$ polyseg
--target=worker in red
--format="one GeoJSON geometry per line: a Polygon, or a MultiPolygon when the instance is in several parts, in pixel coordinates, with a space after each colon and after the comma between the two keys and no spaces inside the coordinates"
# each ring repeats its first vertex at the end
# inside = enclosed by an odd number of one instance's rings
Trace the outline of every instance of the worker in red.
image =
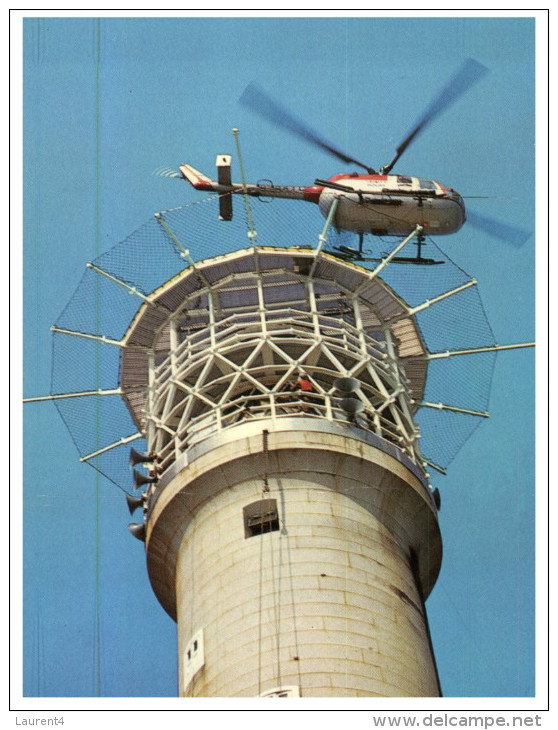
{"type": "MultiPolygon", "coordinates": [[[[307,402],[311,400],[309,396],[310,393],[314,392],[314,388],[308,376],[305,372],[299,372],[297,380],[292,386],[292,390],[299,390],[301,400],[307,402]]],[[[307,406],[305,405],[302,407],[304,411],[308,410],[307,406]]]]}

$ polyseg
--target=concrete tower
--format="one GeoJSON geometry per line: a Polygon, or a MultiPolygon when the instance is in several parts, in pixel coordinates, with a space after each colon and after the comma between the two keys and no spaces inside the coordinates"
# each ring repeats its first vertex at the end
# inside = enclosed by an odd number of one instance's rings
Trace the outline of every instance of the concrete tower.
{"type": "Polygon", "coordinates": [[[425,345],[409,307],[376,273],[316,250],[252,247],[193,264],[152,293],[139,310],[124,337],[119,384],[140,431],[146,434],[156,472],[138,480],[148,486],[143,498],[144,523],[133,528],[145,541],[149,576],[156,596],[178,625],[179,693],[183,696],[436,696],[441,694],[424,605],[440,570],[442,548],[436,506],[420,454],[414,412],[423,395],[426,373],[425,345]],[[296,381],[304,373],[311,386],[296,381]]]}

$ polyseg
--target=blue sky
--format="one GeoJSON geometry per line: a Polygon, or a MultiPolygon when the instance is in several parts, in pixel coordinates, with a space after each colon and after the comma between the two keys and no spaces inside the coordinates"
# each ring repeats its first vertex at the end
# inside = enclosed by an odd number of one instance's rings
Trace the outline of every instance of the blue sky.
{"type": "MultiPolygon", "coordinates": [[[[473,56],[491,72],[419,137],[396,168],[399,172],[437,179],[468,195],[496,197],[471,201],[477,211],[534,231],[534,20],[530,18],[102,18],[100,22],[100,65],[96,76],[96,21],[91,18],[26,18],[24,22],[24,397],[43,395],[51,391],[51,327],[76,289],[87,262],[118,243],[158,211],[200,199],[186,183],[151,175],[157,167],[188,162],[211,173],[216,153],[235,150],[230,128],[240,127],[245,170],[249,179],[271,178],[278,183],[306,184],[346,170],[341,163],[250,114],[237,103],[248,82],[255,81],[355,157],[376,166],[387,163],[412,122],[464,59],[473,56]]],[[[127,533],[128,514],[122,492],[79,460],[70,436],[51,402],[24,406],[24,578],[23,695],[31,697],[173,697],[176,693],[176,627],[156,601],[148,582],[142,545],[127,533]]],[[[535,695],[535,576],[534,349],[502,353],[497,358],[489,409],[491,413],[459,453],[441,482],[444,561],[439,581],[426,605],[444,694],[449,697],[529,697],[535,695]]],[[[459,266],[475,277],[497,343],[507,344],[535,339],[535,235],[519,251],[466,226],[458,235],[436,241],[459,266]]]]}

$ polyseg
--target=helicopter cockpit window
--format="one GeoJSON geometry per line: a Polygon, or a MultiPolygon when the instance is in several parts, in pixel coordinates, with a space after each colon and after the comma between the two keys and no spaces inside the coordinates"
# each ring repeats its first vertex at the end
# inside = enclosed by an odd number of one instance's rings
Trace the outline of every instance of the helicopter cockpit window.
{"type": "Polygon", "coordinates": [[[434,182],[430,180],[420,178],[422,179],[419,179],[420,183],[420,187],[423,189],[431,190],[435,190],[436,186],[434,182]]]}
{"type": "Polygon", "coordinates": [[[412,185],[412,180],[410,177],[406,176],[398,175],[397,180],[399,184],[408,185],[412,185]]]}

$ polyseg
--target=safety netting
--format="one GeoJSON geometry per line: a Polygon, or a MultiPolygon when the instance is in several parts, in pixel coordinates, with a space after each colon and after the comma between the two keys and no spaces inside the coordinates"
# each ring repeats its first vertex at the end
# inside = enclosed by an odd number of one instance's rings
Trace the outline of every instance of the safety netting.
{"type": "MultiPolygon", "coordinates": [[[[325,223],[316,205],[292,200],[254,201],[248,214],[241,196],[236,197],[233,221],[219,221],[217,195],[198,202],[156,214],[134,232],[88,265],[76,290],[53,327],[52,396],[64,396],[54,401],[70,432],[82,460],[95,468],[126,492],[134,492],[128,460],[130,447],[146,450],[145,424],[134,422],[120,387],[121,341],[146,297],[195,262],[252,246],[317,248],[325,223]]],[[[428,237],[421,245],[420,256],[430,263],[419,264],[396,260],[416,257],[418,250],[412,241],[380,274],[382,279],[407,303],[419,326],[429,357],[425,390],[415,417],[421,432],[421,452],[426,461],[442,472],[486,415],[496,352],[490,351],[474,353],[470,350],[493,347],[495,340],[474,281],[428,237]]],[[[401,241],[336,231],[331,227],[323,250],[372,271],[401,241]]]]}

